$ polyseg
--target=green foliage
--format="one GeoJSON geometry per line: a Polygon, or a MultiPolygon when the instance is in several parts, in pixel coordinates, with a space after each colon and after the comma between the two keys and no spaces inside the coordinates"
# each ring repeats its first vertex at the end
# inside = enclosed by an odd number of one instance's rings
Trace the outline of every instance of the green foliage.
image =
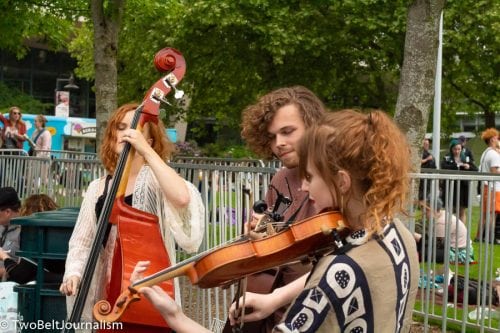
{"type": "MultiPolygon", "coordinates": [[[[500,22],[499,17],[500,3],[496,1],[472,1],[448,2],[444,14],[443,59],[443,86],[444,90],[443,97],[444,102],[443,111],[447,113],[454,113],[459,110],[471,113],[478,112],[484,112],[494,116],[494,113],[500,109],[499,88],[500,83],[498,74],[500,61],[499,43],[500,39],[500,22]]],[[[490,127],[496,124],[485,124],[490,127]]]]}
{"type": "Polygon", "coordinates": [[[68,49],[72,56],[77,60],[78,66],[74,71],[77,76],[92,81],[95,73],[94,68],[93,41],[93,32],[92,23],[87,21],[82,23],[75,33],[74,37],[68,45],[68,49]]]}
{"type": "MultiPolygon", "coordinates": [[[[120,34],[118,54],[118,103],[142,100],[145,92],[160,76],[152,64],[155,53],[166,46],[175,47],[185,55],[187,67],[186,75],[180,85],[190,98],[191,102],[187,113],[180,107],[168,107],[168,116],[182,116],[188,121],[210,118],[215,119],[216,131],[223,133],[225,128],[236,128],[240,121],[240,112],[260,95],[278,87],[299,84],[309,87],[333,109],[350,107],[365,108],[380,108],[393,113],[398,91],[399,72],[403,59],[407,9],[413,1],[402,0],[390,1],[352,0],[341,1],[287,0],[266,1],[262,0],[233,1],[227,0],[173,0],[168,2],[156,0],[127,0],[120,34]]],[[[498,89],[499,37],[498,2],[483,0],[474,2],[469,0],[460,2],[447,2],[444,19],[443,94],[443,132],[452,132],[455,111],[484,111],[492,113],[499,108],[498,89]]],[[[38,0],[34,6],[32,1],[21,0],[0,3],[3,15],[0,21],[0,46],[22,56],[27,48],[23,42],[26,38],[35,38],[55,49],[67,46],[78,62],[77,76],[91,80],[94,76],[93,33],[88,1],[38,0]],[[77,16],[87,18],[75,25],[77,16]],[[68,44],[70,34],[74,37],[68,44]]]]}
{"type": "Polygon", "coordinates": [[[17,106],[20,107],[23,113],[39,114],[43,114],[45,110],[53,108],[53,103],[43,103],[15,88],[11,88],[6,85],[2,82],[0,82],[0,113],[7,113],[9,108],[13,106],[17,106]]]}
{"type": "Polygon", "coordinates": [[[244,145],[229,145],[222,143],[211,143],[203,146],[202,151],[204,156],[215,157],[228,158],[245,159],[245,158],[249,159],[256,158],[254,154],[244,145]]]}
{"type": "MultiPolygon", "coordinates": [[[[397,91],[398,72],[402,57],[407,1],[400,0],[382,4],[371,1],[263,1],[247,1],[243,2],[207,0],[162,2],[153,0],[129,0],[127,4],[119,46],[119,101],[141,100],[145,91],[159,78],[152,65],[154,54],[163,47],[170,46],[179,49],[186,57],[187,71],[181,86],[189,96],[191,101],[186,117],[188,121],[208,117],[216,119],[216,130],[238,127],[241,110],[262,94],[277,87],[299,84],[309,87],[333,108],[350,107],[378,107],[391,111],[394,107],[397,91]]],[[[83,30],[71,49],[77,54],[82,73],[92,73],[87,69],[92,54],[84,50],[90,46],[89,30],[83,30]]],[[[178,107],[173,113],[182,111],[178,107]]]]}
{"type": "Polygon", "coordinates": [[[26,55],[29,45],[25,42],[28,40],[40,42],[46,45],[53,50],[59,50],[65,47],[73,31],[74,24],[81,12],[85,7],[86,1],[81,0],[68,2],[64,0],[41,0],[34,2],[30,0],[17,0],[15,1],[4,1],[0,2],[0,10],[2,14],[0,21],[0,30],[2,34],[2,38],[0,38],[0,48],[8,50],[21,58],[26,55]]]}

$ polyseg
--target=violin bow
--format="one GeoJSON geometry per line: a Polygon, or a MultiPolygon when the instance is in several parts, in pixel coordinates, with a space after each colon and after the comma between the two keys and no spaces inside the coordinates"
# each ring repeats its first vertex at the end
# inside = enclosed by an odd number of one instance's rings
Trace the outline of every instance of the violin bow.
{"type": "MultiPolygon", "coordinates": [[[[239,333],[243,330],[245,313],[245,304],[247,284],[247,277],[239,279],[237,285],[236,298],[235,319],[242,318],[239,324],[232,327],[232,333],[239,333]],[[242,297],[241,308],[240,306],[240,300],[241,295],[242,297]]],[[[249,202],[252,197],[251,185],[248,189],[244,188],[243,192],[243,196],[248,195],[249,202]]],[[[244,225],[246,221],[242,220],[242,236],[245,236],[245,231],[244,225]]],[[[248,228],[246,236],[250,238],[250,228],[248,228]]],[[[243,200],[243,204],[247,201],[243,200]]],[[[242,211],[245,211],[244,206],[242,211]]],[[[250,203],[248,206],[251,207],[250,203]]]]}

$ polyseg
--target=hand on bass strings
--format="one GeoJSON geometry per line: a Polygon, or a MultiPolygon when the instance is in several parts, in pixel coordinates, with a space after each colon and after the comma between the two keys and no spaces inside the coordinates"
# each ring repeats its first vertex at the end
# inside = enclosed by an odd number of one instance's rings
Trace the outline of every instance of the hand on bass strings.
{"type": "Polygon", "coordinates": [[[149,154],[154,153],[156,154],[151,146],[152,142],[152,139],[146,139],[142,133],[135,129],[131,129],[129,128],[123,132],[122,139],[121,137],[122,142],[129,142],[140,156],[144,157],[149,154]]]}
{"type": "Polygon", "coordinates": [[[77,276],[70,276],[61,284],[59,289],[61,293],[67,296],[71,296],[76,295],[76,292],[78,288],[80,282],[80,278],[77,276]]]}

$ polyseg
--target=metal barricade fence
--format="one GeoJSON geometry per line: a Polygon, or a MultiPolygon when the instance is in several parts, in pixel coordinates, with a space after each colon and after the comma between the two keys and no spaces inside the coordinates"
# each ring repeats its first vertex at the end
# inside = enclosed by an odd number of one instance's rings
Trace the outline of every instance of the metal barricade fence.
{"type": "MultiPolygon", "coordinates": [[[[243,223],[251,218],[252,206],[255,201],[263,198],[268,188],[271,176],[277,171],[273,168],[200,164],[170,163],[183,177],[194,184],[200,191],[206,208],[205,225],[205,236],[200,251],[204,251],[234,239],[242,234],[243,223]]],[[[227,288],[200,289],[192,286],[186,278],[181,278],[181,288],[184,292],[182,301],[183,307],[187,314],[207,327],[213,326],[227,318],[227,310],[235,294],[234,285],[227,288]]],[[[178,262],[188,256],[180,250],[177,254],[178,262]]]]}
{"type": "Polygon", "coordinates": [[[496,220],[494,204],[495,198],[494,183],[500,181],[499,175],[473,172],[436,171],[424,170],[428,173],[415,174],[412,178],[412,198],[416,198],[409,210],[409,227],[412,232],[417,231],[423,235],[420,247],[420,270],[419,290],[413,315],[422,321],[427,330],[429,323],[441,327],[442,332],[448,332],[450,326],[461,332],[476,330],[480,332],[499,332],[498,294],[500,290],[500,280],[494,276],[500,276],[500,263],[494,259],[499,257],[500,225],[496,220]],[[458,250],[453,245],[458,242],[459,221],[453,218],[460,215],[460,196],[467,199],[465,222],[467,247],[462,252],[465,256],[461,258],[457,255],[458,250]],[[438,217],[433,214],[425,214],[426,209],[435,210],[442,202],[444,211],[439,214],[444,214],[444,238],[438,238],[436,234],[438,217]],[[482,185],[478,194],[476,184],[478,183],[488,182],[488,192],[482,185]],[[484,240],[474,241],[477,228],[480,235],[484,233],[484,240]],[[445,199],[438,203],[438,198],[445,199]]]}
{"type": "Polygon", "coordinates": [[[42,150],[38,149],[36,150],[35,151],[35,156],[49,156],[53,159],[60,159],[91,160],[96,160],[97,158],[97,153],[81,152],[72,151],[58,150],[42,150]]]}
{"type": "MultiPolygon", "coordinates": [[[[421,174],[413,174],[408,215],[403,217],[412,232],[418,231],[427,236],[421,245],[420,286],[414,311],[414,317],[423,322],[425,332],[429,323],[440,325],[444,333],[450,325],[463,332],[470,329],[486,332],[499,332],[499,321],[493,295],[500,282],[495,281],[496,270],[500,269],[495,261],[500,247],[495,242],[495,216],[485,213],[481,207],[485,202],[485,212],[491,211],[493,190],[485,192],[482,187],[481,197],[477,197],[475,184],[480,181],[492,183],[500,180],[498,175],[471,172],[467,173],[423,170],[421,174]],[[484,229],[486,240],[474,243],[474,262],[459,263],[458,257],[453,260],[446,254],[441,262],[437,262],[438,244],[435,238],[436,218],[422,213],[423,201],[431,207],[436,207],[437,197],[447,192],[443,209],[459,217],[458,199],[463,191],[462,184],[468,184],[466,216],[467,240],[473,240],[477,223],[480,230],[484,229]],[[464,276],[465,284],[464,299],[459,299],[460,290],[456,283],[452,285],[446,282],[451,279],[451,274],[464,276]],[[470,281],[478,281],[478,291],[475,297],[469,296],[470,281]],[[484,225],[476,222],[484,218],[484,225]]],[[[263,198],[276,168],[255,161],[225,160],[218,165],[211,159],[198,158],[191,161],[187,159],[175,159],[170,165],[183,177],[194,184],[199,190],[206,208],[205,236],[200,251],[209,249],[233,239],[241,234],[243,222],[249,219],[253,202],[263,198]]],[[[53,196],[61,207],[80,206],[82,196],[90,181],[106,174],[98,160],[30,157],[23,155],[6,155],[0,153],[0,186],[14,186],[22,198],[33,193],[46,193],[53,196]]],[[[186,278],[180,278],[183,306],[187,314],[205,326],[219,330],[227,315],[227,310],[234,296],[234,287],[226,288],[200,289],[191,285],[186,278]]],[[[452,228],[447,226],[442,252],[448,253],[451,249],[452,228]]],[[[179,261],[189,257],[186,253],[178,250],[177,257],[179,261]]]]}
{"type": "Polygon", "coordinates": [[[104,175],[104,171],[99,160],[74,159],[67,159],[47,157],[36,157],[24,155],[16,155],[0,154],[0,187],[10,186],[15,188],[21,198],[24,198],[32,194],[45,193],[52,197],[60,207],[72,207],[79,206],[82,200],[82,196],[88,185],[92,180],[104,175]]]}
{"type": "Polygon", "coordinates": [[[173,163],[203,164],[218,165],[232,166],[261,167],[265,167],[278,169],[282,166],[281,161],[276,159],[267,161],[256,159],[250,159],[220,158],[202,157],[182,156],[175,156],[172,160],[173,163]]]}

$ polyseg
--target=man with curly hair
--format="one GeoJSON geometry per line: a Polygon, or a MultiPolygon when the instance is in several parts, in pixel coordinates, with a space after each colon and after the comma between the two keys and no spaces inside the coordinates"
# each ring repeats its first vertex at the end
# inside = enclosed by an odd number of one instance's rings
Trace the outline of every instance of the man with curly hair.
{"type": "MultiPolygon", "coordinates": [[[[301,191],[301,179],[298,171],[299,159],[297,151],[297,147],[307,128],[321,119],[326,112],[325,106],[314,93],[302,86],[294,86],[275,90],[259,98],[256,103],[247,107],[243,112],[242,127],[241,135],[251,149],[262,158],[269,160],[277,158],[282,162],[283,166],[273,177],[271,184],[274,189],[267,190],[265,202],[272,208],[277,201],[278,192],[289,198],[292,202],[282,214],[284,222],[301,220],[318,213],[308,199],[307,193],[301,191]]],[[[312,266],[304,264],[294,264],[253,275],[249,277],[247,290],[251,293],[267,294],[278,288],[288,284],[309,272],[312,266]]],[[[246,323],[242,332],[271,332],[273,327],[281,320],[286,306],[273,313],[262,313],[252,301],[250,293],[247,297],[247,306],[254,308],[254,313],[246,317],[246,323]]],[[[232,332],[228,321],[223,332],[232,332]]],[[[255,218],[250,223],[250,229],[254,228],[257,222],[255,218]]]]}

